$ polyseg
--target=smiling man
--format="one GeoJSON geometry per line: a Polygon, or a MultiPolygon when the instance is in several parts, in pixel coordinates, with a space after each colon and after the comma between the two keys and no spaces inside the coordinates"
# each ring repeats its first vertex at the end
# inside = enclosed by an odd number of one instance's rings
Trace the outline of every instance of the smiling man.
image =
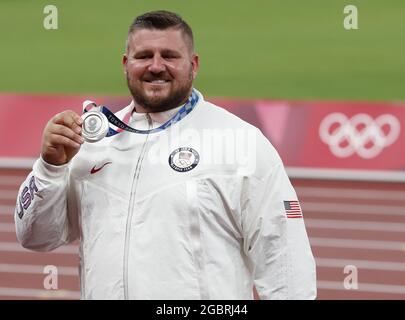
{"type": "Polygon", "coordinates": [[[158,112],[172,109],[184,103],[191,94],[192,84],[197,74],[199,63],[199,57],[194,51],[193,35],[190,27],[185,23],[170,16],[164,12],[154,12],[140,17],[134,21],[129,30],[126,49],[126,53],[123,58],[128,87],[137,105],[136,112],[158,112]]]}
{"type": "Polygon", "coordinates": [[[43,132],[41,156],[35,163],[32,171],[20,187],[15,214],[17,238],[25,248],[40,251],[48,251],[80,239],[80,274],[82,299],[252,299],[254,285],[261,299],[314,299],[316,295],[315,265],[308,239],[300,205],[277,151],[258,129],[205,100],[202,94],[192,86],[200,64],[198,56],[194,51],[193,34],[187,23],[175,13],[159,11],[147,13],[136,18],[129,30],[126,49],[122,62],[133,101],[115,115],[106,108],[91,110],[81,117],[72,111],[65,111],[51,118],[43,132]],[[106,125],[109,133],[98,141],[89,139],[84,132],[95,131],[106,125]]]}

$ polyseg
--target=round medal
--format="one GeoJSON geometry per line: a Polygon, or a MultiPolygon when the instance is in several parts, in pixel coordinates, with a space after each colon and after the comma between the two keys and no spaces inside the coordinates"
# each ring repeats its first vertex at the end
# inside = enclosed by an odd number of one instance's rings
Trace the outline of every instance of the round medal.
{"type": "Polygon", "coordinates": [[[82,135],[86,142],[96,142],[104,138],[107,134],[109,129],[109,125],[107,117],[103,113],[99,111],[89,111],[82,115],[83,122],[82,127],[82,135]]]}

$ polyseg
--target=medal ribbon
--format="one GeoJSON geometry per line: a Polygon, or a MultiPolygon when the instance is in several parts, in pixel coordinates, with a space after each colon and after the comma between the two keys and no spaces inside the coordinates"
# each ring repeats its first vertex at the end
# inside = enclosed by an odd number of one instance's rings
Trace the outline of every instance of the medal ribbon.
{"type": "Polygon", "coordinates": [[[159,132],[166,129],[177,122],[181,120],[193,110],[199,100],[199,97],[195,90],[193,89],[191,94],[187,101],[173,117],[166,122],[160,126],[156,128],[148,130],[141,130],[133,128],[129,126],[122,121],[112,112],[105,106],[99,106],[95,103],[88,100],[83,103],[84,109],[84,113],[88,112],[87,108],[90,104],[95,107],[99,107],[101,112],[106,116],[109,122],[121,130],[115,130],[110,127],[108,132],[107,137],[116,135],[123,130],[134,133],[145,134],[154,133],[159,132]]]}

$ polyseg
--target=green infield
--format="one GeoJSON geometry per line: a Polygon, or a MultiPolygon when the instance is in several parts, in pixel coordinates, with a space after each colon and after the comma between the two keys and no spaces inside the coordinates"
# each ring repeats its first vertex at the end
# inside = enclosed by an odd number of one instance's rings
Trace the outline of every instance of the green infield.
{"type": "Polygon", "coordinates": [[[176,11],[192,26],[195,36],[197,51],[200,55],[201,68],[195,85],[208,96],[268,98],[275,99],[405,100],[405,0],[304,0],[253,0],[249,1],[213,0],[190,1],[122,0],[49,1],[37,0],[0,0],[0,92],[7,92],[128,94],[120,62],[128,27],[134,17],[146,11],[160,9],[176,11]],[[345,15],[343,10],[346,4],[357,5],[359,30],[347,30],[342,26],[345,15]],[[58,10],[58,30],[46,30],[42,24],[45,17],[44,7],[49,4],[55,5],[58,10]]]}

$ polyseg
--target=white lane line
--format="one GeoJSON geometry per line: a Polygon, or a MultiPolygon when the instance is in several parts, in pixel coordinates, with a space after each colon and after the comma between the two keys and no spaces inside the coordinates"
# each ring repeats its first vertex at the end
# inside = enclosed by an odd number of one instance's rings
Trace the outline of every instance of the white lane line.
{"type": "Polygon", "coordinates": [[[312,179],[335,180],[339,181],[346,180],[353,181],[353,180],[370,182],[368,181],[398,182],[405,182],[405,172],[401,170],[396,171],[386,170],[388,171],[380,170],[365,170],[343,169],[326,169],[312,168],[294,167],[286,166],[286,171],[289,177],[293,179],[312,179]]]}
{"type": "Polygon", "coordinates": [[[0,157],[0,168],[5,169],[31,169],[37,158],[17,157],[0,157]]]}
{"type": "Polygon", "coordinates": [[[355,249],[383,250],[401,251],[405,251],[405,242],[384,241],[368,240],[347,239],[329,238],[317,238],[311,237],[310,240],[311,246],[316,247],[322,247],[345,248],[346,250],[355,249]]]}
{"type": "Polygon", "coordinates": [[[377,231],[394,232],[398,232],[405,233],[405,223],[374,222],[365,221],[347,220],[321,219],[316,219],[307,218],[305,221],[305,225],[309,228],[317,228],[345,230],[362,230],[377,231]]]}
{"type": "Polygon", "coordinates": [[[343,259],[321,258],[316,258],[316,264],[318,267],[333,268],[343,268],[349,265],[353,265],[361,269],[375,270],[390,271],[405,271],[405,263],[397,262],[390,262],[369,260],[343,259]]]}
{"type": "Polygon", "coordinates": [[[310,197],[346,199],[353,199],[376,200],[394,200],[405,201],[405,191],[399,191],[395,190],[389,191],[381,189],[382,190],[371,189],[356,189],[336,188],[332,188],[324,187],[326,188],[308,187],[300,187],[296,186],[295,189],[300,197],[310,197]]]}
{"type": "MultiPolygon", "coordinates": [[[[354,289],[348,290],[344,288],[343,282],[333,281],[325,281],[317,281],[317,285],[318,289],[340,290],[348,292],[357,292],[355,291],[364,292],[382,293],[401,294],[405,294],[405,286],[393,285],[378,284],[370,283],[364,283],[358,282],[358,289],[354,289]]],[[[343,294],[341,298],[344,298],[343,294]]]]}
{"type": "Polygon", "coordinates": [[[303,212],[337,213],[358,214],[362,214],[385,215],[394,215],[405,216],[405,206],[395,206],[377,205],[357,204],[335,203],[327,203],[309,202],[301,201],[303,212]]]}
{"type": "MultiPolygon", "coordinates": [[[[15,264],[0,264],[0,273],[12,273],[35,274],[46,274],[48,273],[44,271],[45,266],[39,265],[15,264]]],[[[57,273],[58,275],[67,276],[77,276],[79,275],[78,270],[78,268],[72,267],[60,266],[56,266],[57,268],[57,273]]]]}
{"type": "Polygon", "coordinates": [[[36,253],[48,253],[53,254],[51,253],[62,254],[78,254],[78,246],[72,245],[68,245],[62,246],[50,252],[39,252],[26,249],[22,247],[19,243],[15,242],[0,242],[0,252],[15,252],[36,253]]]}
{"type": "Polygon", "coordinates": [[[0,296],[26,297],[30,298],[49,299],[80,299],[80,292],[76,291],[64,290],[52,290],[36,289],[20,288],[16,288],[0,287],[0,296]]]}

